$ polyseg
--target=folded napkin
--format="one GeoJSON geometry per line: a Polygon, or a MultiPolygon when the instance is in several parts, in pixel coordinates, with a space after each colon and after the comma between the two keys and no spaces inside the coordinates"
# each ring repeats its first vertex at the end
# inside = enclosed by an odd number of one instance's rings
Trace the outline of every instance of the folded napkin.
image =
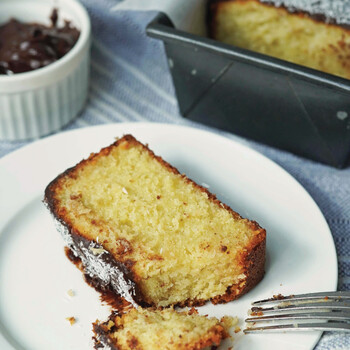
{"type": "Polygon", "coordinates": [[[148,1],[140,0],[126,0],[119,3],[112,8],[113,11],[131,10],[136,11],[153,11],[164,12],[169,17],[176,28],[185,31],[195,34],[205,35],[206,31],[205,16],[206,6],[207,0],[190,0],[192,1],[184,0],[146,0],[148,1]]]}

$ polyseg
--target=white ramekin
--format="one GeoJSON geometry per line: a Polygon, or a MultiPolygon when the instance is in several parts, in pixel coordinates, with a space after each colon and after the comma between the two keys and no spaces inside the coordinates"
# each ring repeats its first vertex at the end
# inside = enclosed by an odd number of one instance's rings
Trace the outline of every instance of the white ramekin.
{"type": "Polygon", "coordinates": [[[59,25],[65,20],[70,20],[74,26],[80,30],[80,36],[76,44],[67,54],[57,61],[45,67],[33,71],[11,75],[0,75],[0,140],[21,140],[35,138],[46,135],[58,130],[75,118],[82,109],[86,101],[88,90],[91,32],[90,20],[86,10],[77,0],[0,0],[0,24],[5,23],[12,17],[24,22],[33,22],[50,24],[50,15],[54,7],[59,9],[59,25]]]}

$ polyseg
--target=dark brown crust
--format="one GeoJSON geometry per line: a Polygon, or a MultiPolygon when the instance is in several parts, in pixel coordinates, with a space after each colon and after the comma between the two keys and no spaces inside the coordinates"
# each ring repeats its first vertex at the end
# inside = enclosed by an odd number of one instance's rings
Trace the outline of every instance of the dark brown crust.
{"type": "MultiPolygon", "coordinates": [[[[68,229],[75,245],[79,250],[79,242],[83,242],[87,246],[91,241],[81,233],[74,229],[67,218],[65,211],[58,207],[58,202],[55,197],[55,193],[60,189],[60,180],[66,177],[75,178],[78,170],[89,163],[93,163],[97,158],[106,156],[116,147],[123,147],[127,148],[133,145],[142,147],[144,151],[148,152],[150,156],[157,160],[160,164],[171,172],[181,176],[188,183],[207,194],[209,200],[217,205],[222,207],[228,211],[237,221],[243,218],[225,204],[219,201],[215,195],[182,174],[174,167],[155,154],[146,146],[137,141],[132,135],[126,135],[109,146],[104,148],[98,153],[93,153],[86,159],[82,161],[74,167],[68,169],[53,180],[46,188],[44,201],[56,219],[68,229]]],[[[237,298],[241,295],[247,292],[261,280],[264,274],[265,250],[266,231],[259,226],[256,222],[247,220],[247,223],[256,234],[255,240],[246,249],[240,258],[241,266],[245,268],[243,272],[246,276],[246,280],[238,285],[233,285],[227,288],[226,294],[210,299],[215,304],[228,302],[237,298]]],[[[134,292],[137,297],[136,302],[144,304],[145,300],[142,296],[137,284],[137,277],[133,270],[133,262],[129,260],[124,262],[116,260],[110,252],[102,256],[117,267],[122,270],[127,281],[135,286],[134,292]]],[[[199,306],[204,305],[207,300],[195,299],[193,300],[186,300],[176,306],[199,306]]],[[[99,280],[94,278],[94,285],[98,288],[111,288],[110,286],[100,285],[99,280]]]]}
{"type": "Polygon", "coordinates": [[[216,38],[215,30],[216,26],[216,20],[217,12],[220,8],[221,4],[229,2],[238,2],[245,3],[243,2],[253,1],[258,3],[264,6],[272,7],[283,10],[292,15],[296,15],[302,17],[310,19],[328,26],[335,26],[343,28],[350,32],[350,23],[346,24],[338,23],[336,18],[327,18],[324,14],[318,13],[313,14],[300,8],[293,8],[293,10],[289,9],[282,5],[278,7],[275,5],[274,1],[266,2],[262,2],[258,0],[209,0],[207,7],[207,22],[209,29],[209,37],[216,38]]]}
{"type": "Polygon", "coordinates": [[[246,280],[244,282],[228,287],[226,292],[224,295],[213,298],[211,300],[213,304],[224,303],[234,300],[246,293],[259,283],[263,277],[265,272],[264,266],[265,264],[266,238],[266,231],[260,228],[259,224],[252,222],[256,230],[260,231],[253,242],[252,241],[250,245],[245,252],[242,253],[240,257],[240,265],[245,267],[243,272],[246,276],[246,280]]]}
{"type": "MultiPolygon", "coordinates": [[[[73,168],[71,168],[57,177],[54,181],[49,184],[45,191],[45,196],[44,201],[47,205],[55,219],[59,221],[68,231],[73,243],[69,248],[74,250],[77,254],[76,258],[80,259],[84,257],[84,252],[81,250],[80,245],[81,244],[88,249],[92,241],[79,232],[70,224],[69,220],[65,220],[65,217],[59,209],[57,209],[57,201],[54,197],[54,194],[56,182],[55,181],[70,173],[73,168]]],[[[132,264],[126,264],[115,259],[111,253],[107,251],[107,253],[100,256],[100,258],[104,263],[108,263],[123,273],[123,276],[128,285],[132,287],[131,292],[134,297],[134,301],[139,304],[145,306],[144,299],[138,286],[134,281],[134,276],[133,271],[129,268],[132,264]]],[[[89,277],[85,272],[83,263],[78,266],[84,273],[85,279],[99,291],[104,292],[111,292],[115,293],[111,284],[106,284],[99,279],[93,277],[89,277]]]]}
{"type": "MultiPolygon", "coordinates": [[[[105,323],[101,324],[97,323],[93,323],[93,331],[95,335],[93,338],[94,342],[95,342],[94,347],[97,350],[99,350],[107,345],[112,349],[110,350],[118,350],[118,349],[109,335],[110,331],[106,327],[105,323]]],[[[108,318],[111,319],[111,318],[112,317],[108,318]]]]}
{"type": "MultiPolygon", "coordinates": [[[[117,309],[116,305],[119,305],[122,301],[119,295],[115,293],[111,284],[106,284],[102,282],[99,278],[92,277],[85,273],[84,265],[82,263],[80,258],[75,256],[73,252],[68,248],[66,252],[67,257],[81,270],[87,283],[101,293],[103,301],[108,297],[110,298],[109,304],[115,308],[113,309],[117,309]],[[114,295],[114,301],[112,299],[114,295]]],[[[144,302],[144,298],[136,283],[134,281],[132,271],[128,269],[126,265],[118,261],[109,253],[109,252],[100,256],[100,259],[105,263],[107,263],[113,266],[123,273],[124,277],[128,284],[133,286],[133,290],[134,300],[138,305],[145,307],[150,306],[144,302]]],[[[80,235],[73,234],[72,232],[71,236],[73,240],[74,244],[73,248],[76,250],[80,250],[80,244],[88,248],[91,242],[91,241],[80,235]]]]}
{"type": "Polygon", "coordinates": [[[266,248],[266,231],[262,231],[253,244],[252,242],[250,249],[247,250],[247,253],[242,255],[242,265],[246,267],[244,273],[248,276],[243,290],[242,291],[241,295],[246,293],[254,287],[257,283],[261,281],[265,273],[264,268],[266,248]]]}

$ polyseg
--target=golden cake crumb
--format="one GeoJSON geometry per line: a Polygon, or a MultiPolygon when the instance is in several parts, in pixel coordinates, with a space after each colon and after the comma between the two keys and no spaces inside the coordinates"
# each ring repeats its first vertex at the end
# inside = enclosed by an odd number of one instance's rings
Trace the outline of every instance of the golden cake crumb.
{"type": "Polygon", "coordinates": [[[102,248],[97,248],[91,247],[89,248],[91,252],[95,255],[99,255],[103,253],[104,252],[106,251],[102,248]]]}
{"type": "Polygon", "coordinates": [[[74,325],[76,322],[76,318],[74,317],[67,317],[66,320],[70,322],[71,325],[74,325]]]}
{"type": "Polygon", "coordinates": [[[238,318],[237,317],[227,316],[223,316],[220,321],[220,322],[224,324],[225,328],[231,328],[235,326],[237,326],[238,322],[238,318]]]}
{"type": "Polygon", "coordinates": [[[107,325],[108,330],[109,330],[115,325],[113,321],[109,320],[108,324],[107,325]]]}

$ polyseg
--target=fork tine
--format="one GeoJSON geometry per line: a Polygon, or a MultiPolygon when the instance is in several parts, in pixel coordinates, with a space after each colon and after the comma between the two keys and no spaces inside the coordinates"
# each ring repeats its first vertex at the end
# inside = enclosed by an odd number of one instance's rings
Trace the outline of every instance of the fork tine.
{"type": "Polygon", "coordinates": [[[309,313],[311,312],[304,313],[300,313],[278,314],[274,315],[260,316],[250,317],[245,320],[245,322],[255,322],[253,323],[262,322],[280,320],[286,321],[289,320],[319,320],[321,319],[337,321],[350,321],[350,312],[344,312],[340,311],[336,312],[328,311],[330,312],[319,312],[309,313]]]}
{"type": "Polygon", "coordinates": [[[245,334],[254,333],[277,332],[294,331],[341,331],[350,332],[350,324],[345,323],[329,322],[324,322],[322,323],[304,323],[300,324],[296,323],[292,324],[276,325],[272,326],[254,327],[244,329],[243,331],[245,334]]]}
{"type": "Polygon", "coordinates": [[[302,311],[315,309],[316,311],[319,310],[331,309],[334,310],[350,310],[350,303],[344,302],[336,302],[338,301],[332,302],[325,301],[319,302],[307,302],[299,304],[300,303],[291,304],[293,303],[283,301],[283,302],[274,306],[265,308],[259,307],[252,307],[251,310],[254,315],[255,312],[258,316],[262,314],[269,313],[282,312],[287,310],[288,312],[295,311],[302,311]]]}
{"type": "Polygon", "coordinates": [[[335,299],[343,300],[350,299],[350,292],[348,291],[338,291],[334,292],[325,292],[311,293],[294,295],[284,296],[280,295],[276,295],[272,298],[265,299],[253,302],[252,305],[256,305],[272,303],[280,302],[285,301],[297,301],[317,299],[322,299],[326,300],[335,299]]]}
{"type": "Polygon", "coordinates": [[[251,314],[246,320],[247,323],[265,322],[267,325],[256,327],[247,327],[243,333],[277,332],[292,331],[337,331],[341,331],[350,332],[350,292],[322,292],[320,293],[315,293],[292,295],[286,297],[279,295],[252,303],[251,314]],[[268,325],[269,322],[280,321],[279,324],[268,325]],[[291,324],[286,324],[286,321],[296,321],[291,324]],[[325,321],[320,323],[321,319],[325,321]],[[317,322],[309,322],[313,320],[317,322]]]}

